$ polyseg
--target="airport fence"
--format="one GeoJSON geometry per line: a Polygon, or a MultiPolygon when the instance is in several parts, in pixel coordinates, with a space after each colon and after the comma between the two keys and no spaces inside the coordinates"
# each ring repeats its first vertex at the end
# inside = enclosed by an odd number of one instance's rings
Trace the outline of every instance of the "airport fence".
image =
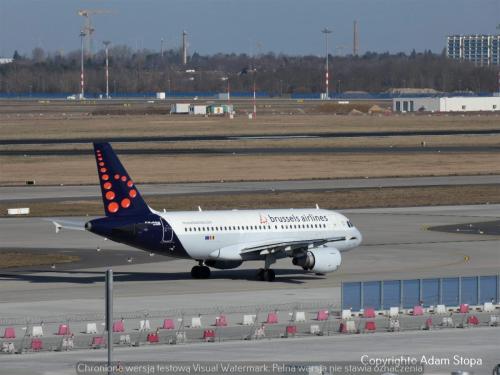
{"type": "MultiPolygon", "coordinates": [[[[162,311],[139,311],[115,314],[113,328],[113,342],[115,346],[136,346],[166,344],[181,344],[243,340],[287,339],[295,337],[340,335],[361,333],[386,332],[405,330],[460,328],[480,326],[498,326],[499,320],[500,305],[491,305],[480,307],[450,307],[445,312],[429,308],[418,311],[411,309],[393,311],[394,307],[387,310],[373,311],[371,316],[367,311],[341,310],[339,306],[326,300],[303,303],[275,304],[252,306],[237,306],[221,308],[216,307],[204,309],[174,309],[162,311]]],[[[103,314],[78,314],[70,316],[32,317],[22,318],[5,318],[0,321],[0,329],[3,333],[1,353],[25,353],[43,351],[63,351],[81,349],[97,349],[106,347],[106,338],[103,314]]]]}
{"type": "Polygon", "coordinates": [[[390,280],[347,282],[342,283],[341,292],[341,305],[343,309],[359,310],[368,307],[378,310],[396,306],[402,308],[411,308],[417,305],[428,307],[440,304],[451,306],[457,306],[461,304],[478,305],[488,302],[500,302],[500,275],[488,275],[486,276],[470,276],[398,280],[390,280]]]}

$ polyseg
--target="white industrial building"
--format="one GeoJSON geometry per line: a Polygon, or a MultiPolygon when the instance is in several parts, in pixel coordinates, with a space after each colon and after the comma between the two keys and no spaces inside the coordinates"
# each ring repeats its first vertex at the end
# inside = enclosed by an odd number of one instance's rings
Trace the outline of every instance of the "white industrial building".
{"type": "Polygon", "coordinates": [[[490,97],[426,97],[404,98],[393,98],[392,108],[394,112],[461,112],[500,111],[500,96],[492,96],[490,97]]]}

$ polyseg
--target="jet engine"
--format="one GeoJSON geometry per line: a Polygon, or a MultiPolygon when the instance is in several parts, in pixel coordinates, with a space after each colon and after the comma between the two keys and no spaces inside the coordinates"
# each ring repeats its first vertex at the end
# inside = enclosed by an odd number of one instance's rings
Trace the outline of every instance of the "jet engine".
{"type": "Polygon", "coordinates": [[[231,269],[239,267],[242,263],[242,261],[234,260],[221,260],[209,259],[204,261],[205,265],[213,268],[220,269],[231,269]]]}
{"type": "Polygon", "coordinates": [[[305,270],[309,270],[318,273],[326,273],[335,271],[341,265],[341,255],[338,249],[333,247],[323,246],[324,247],[315,248],[296,256],[292,260],[293,265],[301,266],[305,270]]]}

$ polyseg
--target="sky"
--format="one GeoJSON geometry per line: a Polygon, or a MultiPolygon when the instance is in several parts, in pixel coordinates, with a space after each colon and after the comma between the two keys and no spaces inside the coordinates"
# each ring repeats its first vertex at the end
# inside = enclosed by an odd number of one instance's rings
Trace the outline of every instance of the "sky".
{"type": "Polygon", "coordinates": [[[500,22],[500,0],[84,0],[0,0],[0,57],[11,57],[15,49],[29,56],[33,48],[39,47],[52,52],[60,51],[67,52],[79,49],[80,43],[79,35],[84,20],[76,14],[79,9],[107,9],[113,13],[94,16],[94,46],[100,49],[103,40],[110,40],[114,44],[126,44],[135,49],[146,48],[159,51],[162,37],[168,48],[180,47],[182,30],[188,31],[189,53],[197,52],[203,54],[226,52],[257,54],[271,51],[275,53],[325,55],[325,44],[321,29],[327,27],[331,29],[329,52],[336,55],[350,53],[352,49],[353,21],[358,20],[360,52],[404,52],[430,50],[440,53],[445,45],[445,39],[447,34],[488,34],[500,32],[496,27],[500,22]]]}

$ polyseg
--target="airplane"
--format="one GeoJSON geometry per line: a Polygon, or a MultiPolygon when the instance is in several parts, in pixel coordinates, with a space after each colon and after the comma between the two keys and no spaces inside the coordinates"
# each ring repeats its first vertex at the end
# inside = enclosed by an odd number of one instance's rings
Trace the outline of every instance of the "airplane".
{"type": "Polygon", "coordinates": [[[171,257],[192,259],[199,263],[190,270],[193,279],[206,279],[210,277],[211,269],[234,269],[246,261],[263,261],[265,266],[257,271],[257,280],[274,281],[276,275],[271,266],[276,260],[288,257],[292,259],[292,263],[306,271],[322,274],[337,270],[341,264],[341,253],[359,246],[363,236],[347,217],[335,211],[321,209],[317,206],[312,209],[279,209],[196,211],[161,212],[149,207],[109,143],[95,141],[93,145],[105,215],[87,222],[80,228],[54,221],[57,231],[62,228],[86,230],[96,235],[146,251],[171,257]]]}

